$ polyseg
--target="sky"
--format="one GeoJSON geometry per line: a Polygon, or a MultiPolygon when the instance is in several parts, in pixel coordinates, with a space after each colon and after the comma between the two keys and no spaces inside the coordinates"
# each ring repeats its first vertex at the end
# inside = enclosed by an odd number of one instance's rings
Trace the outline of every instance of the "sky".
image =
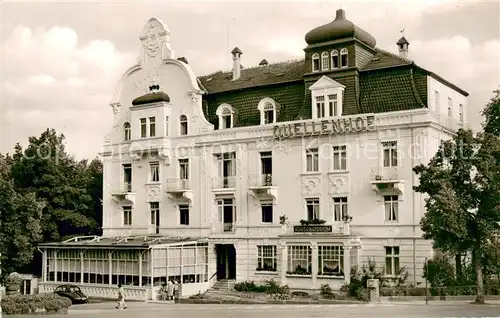
{"type": "Polygon", "coordinates": [[[419,65],[436,73],[469,92],[467,115],[472,128],[478,130],[482,121],[480,113],[500,84],[500,1],[449,1],[445,0],[391,1],[218,1],[82,1],[26,1],[0,0],[1,85],[0,98],[0,153],[11,152],[16,142],[26,145],[30,136],[38,136],[48,127],[66,135],[67,150],[78,158],[93,158],[101,149],[104,137],[112,125],[112,110],[109,105],[119,78],[128,67],[134,65],[140,49],[139,34],[147,20],[152,17],[160,18],[171,31],[171,45],[177,57],[186,56],[197,77],[220,70],[230,70],[232,65],[230,52],[236,45],[243,51],[242,66],[255,66],[265,57],[270,63],[304,57],[304,36],[309,30],[333,20],[337,9],[345,9],[347,18],[374,36],[379,48],[398,53],[396,44],[404,28],[404,34],[410,43],[408,56],[419,65]]]}

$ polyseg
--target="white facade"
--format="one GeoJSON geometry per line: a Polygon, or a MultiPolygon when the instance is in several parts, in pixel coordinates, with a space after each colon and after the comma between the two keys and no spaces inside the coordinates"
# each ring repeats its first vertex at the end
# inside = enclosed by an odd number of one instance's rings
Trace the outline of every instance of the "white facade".
{"type": "MultiPolygon", "coordinates": [[[[325,282],[336,289],[349,280],[350,265],[365,263],[370,257],[386,269],[388,275],[398,274],[390,267],[405,267],[409,274],[408,280],[413,283],[421,281],[424,258],[432,256],[431,242],[422,239],[419,223],[425,209],[422,195],[411,190],[418,181],[411,168],[421,163],[427,163],[437,150],[441,140],[449,138],[466,120],[458,115],[467,106],[464,96],[430,77],[428,81],[429,108],[386,113],[343,116],[340,120],[361,118],[366,129],[352,127],[350,132],[331,133],[332,124],[321,120],[338,120],[327,112],[326,118],[216,130],[205,118],[202,107],[202,91],[189,65],[175,59],[168,42],[169,33],[161,22],[151,18],[142,34],[143,45],[138,64],[126,71],[119,83],[113,100],[114,122],[103,147],[104,173],[103,214],[103,237],[151,235],[198,238],[208,238],[208,275],[216,274],[220,278],[260,281],[273,278],[293,288],[316,289],[325,282]],[[131,106],[134,99],[149,92],[152,83],[157,84],[171,100],[131,106]],[[296,134],[301,136],[303,127],[318,132],[315,136],[276,139],[273,135],[289,124],[297,126],[296,134]],[[321,233],[311,233],[312,227],[293,228],[309,218],[325,220],[321,233]],[[182,133],[181,116],[187,118],[187,134],[182,133]],[[448,96],[453,99],[451,116],[446,112],[448,96]],[[441,109],[436,110],[435,91],[439,91],[441,109]],[[353,220],[341,219],[345,210],[353,220]],[[131,169],[131,179],[127,174],[124,169],[131,169]],[[127,132],[127,122],[130,126],[130,137],[127,132]],[[141,128],[141,118],[145,123],[145,128],[141,128]],[[341,271],[331,269],[340,266],[341,271]]],[[[311,89],[314,99],[322,90],[342,94],[344,87],[332,80],[331,87],[321,78],[311,89]]],[[[312,118],[317,118],[318,113],[314,109],[312,118]]]]}

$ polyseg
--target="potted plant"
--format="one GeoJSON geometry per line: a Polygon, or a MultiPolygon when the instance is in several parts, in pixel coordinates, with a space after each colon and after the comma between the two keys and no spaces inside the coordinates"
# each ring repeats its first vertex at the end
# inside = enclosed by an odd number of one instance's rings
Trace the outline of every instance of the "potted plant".
{"type": "Polygon", "coordinates": [[[21,275],[16,272],[12,272],[12,273],[8,275],[5,281],[6,290],[6,294],[9,295],[16,295],[19,293],[21,282],[22,284],[23,279],[21,275]]]}

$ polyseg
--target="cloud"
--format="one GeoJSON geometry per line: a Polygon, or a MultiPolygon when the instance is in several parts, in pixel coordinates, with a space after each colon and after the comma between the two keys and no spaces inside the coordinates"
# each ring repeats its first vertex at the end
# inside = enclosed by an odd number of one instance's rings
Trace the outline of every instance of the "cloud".
{"type": "Polygon", "coordinates": [[[71,28],[59,26],[53,26],[47,29],[19,26],[5,39],[2,69],[4,82],[3,89],[2,112],[2,151],[9,151],[14,143],[19,141],[25,143],[30,135],[38,135],[47,127],[54,128],[67,136],[68,147],[71,152],[82,155],[99,151],[103,137],[111,125],[111,110],[108,104],[115,85],[121,74],[134,60],[135,55],[117,51],[111,41],[97,38],[86,43],[80,43],[77,32],[71,28]]]}

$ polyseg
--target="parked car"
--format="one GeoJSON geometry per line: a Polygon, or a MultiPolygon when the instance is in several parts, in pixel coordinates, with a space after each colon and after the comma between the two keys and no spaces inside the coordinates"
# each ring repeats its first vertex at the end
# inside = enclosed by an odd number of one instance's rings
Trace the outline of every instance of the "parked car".
{"type": "Polygon", "coordinates": [[[88,300],[88,296],[83,293],[79,287],[75,285],[71,285],[67,284],[68,285],[61,285],[57,287],[54,291],[54,293],[62,297],[64,297],[69,298],[72,302],[73,304],[80,303],[86,303],[88,300]]]}

